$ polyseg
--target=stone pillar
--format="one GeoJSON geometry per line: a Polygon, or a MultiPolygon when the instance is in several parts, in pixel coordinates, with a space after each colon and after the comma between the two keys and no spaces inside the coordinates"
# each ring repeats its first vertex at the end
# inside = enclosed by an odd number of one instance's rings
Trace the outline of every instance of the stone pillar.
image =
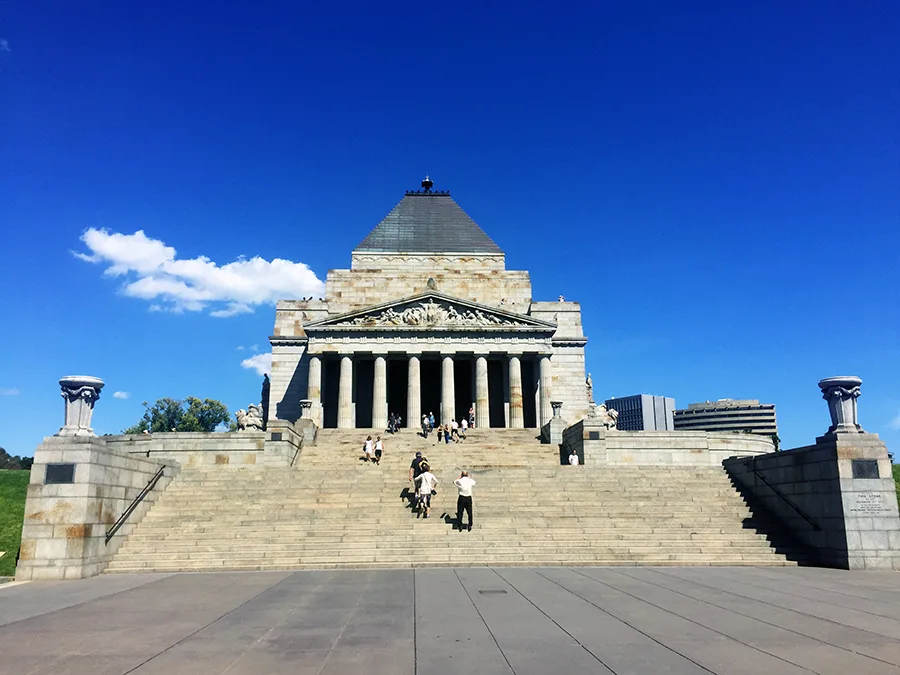
{"type": "Polygon", "coordinates": [[[442,406],[440,423],[448,423],[455,418],[455,393],[454,362],[452,356],[444,356],[442,362],[442,406]]]}
{"type": "Polygon", "coordinates": [[[490,420],[488,378],[488,365],[485,356],[478,356],[476,360],[476,375],[475,379],[476,391],[476,427],[481,428],[490,428],[490,420]]]}
{"type": "Polygon", "coordinates": [[[374,366],[373,403],[372,423],[374,428],[379,429],[386,429],[388,417],[386,359],[382,356],[376,356],[374,366]]]}
{"type": "Polygon", "coordinates": [[[511,356],[509,359],[509,383],[510,390],[509,399],[509,428],[524,428],[522,384],[521,364],[518,356],[511,356]]]}
{"type": "Polygon", "coordinates": [[[858,422],[857,399],[860,395],[860,386],[863,380],[854,376],[842,376],[822,379],[818,384],[823,393],[823,397],[828,403],[832,424],[828,430],[827,434],[844,433],[865,433],[858,422]]]}
{"type": "Polygon", "coordinates": [[[421,409],[421,389],[420,360],[418,356],[410,356],[408,363],[408,381],[407,404],[407,428],[415,428],[420,426],[422,414],[421,409]]]}
{"type": "Polygon", "coordinates": [[[339,391],[337,428],[346,429],[354,427],[353,420],[353,399],[352,395],[353,375],[353,362],[351,356],[342,356],[340,364],[339,391]]]}
{"type": "MultiPolygon", "coordinates": [[[[312,404],[308,412],[310,417],[318,426],[322,426],[322,409],[321,394],[322,362],[320,356],[312,355],[309,362],[307,398],[312,404]]],[[[303,417],[303,412],[301,408],[301,417],[303,417]]]]}
{"type": "Polygon", "coordinates": [[[553,416],[551,401],[552,387],[552,367],[550,357],[543,354],[540,358],[540,395],[538,415],[539,419],[539,426],[542,426],[550,421],[553,416]]]}
{"type": "Polygon", "coordinates": [[[88,437],[95,437],[91,425],[91,420],[95,402],[99,399],[100,391],[105,383],[99,378],[87,376],[68,376],[63,378],[58,382],[62,389],[61,394],[65,402],[65,423],[56,435],[63,437],[69,436],[88,437]]]}

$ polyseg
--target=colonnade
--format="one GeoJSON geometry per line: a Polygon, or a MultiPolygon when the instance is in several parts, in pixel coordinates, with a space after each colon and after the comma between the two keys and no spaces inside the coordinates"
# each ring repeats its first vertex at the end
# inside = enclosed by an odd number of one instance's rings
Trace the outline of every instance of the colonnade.
{"type": "MultiPolygon", "coordinates": [[[[524,428],[523,390],[521,356],[512,355],[505,357],[508,361],[508,415],[504,425],[509,428],[524,428]]],[[[354,360],[352,355],[341,355],[338,394],[337,428],[354,428],[353,380],[354,360]]],[[[386,428],[388,419],[387,380],[387,359],[383,356],[374,356],[374,373],[372,419],[374,428],[386,428]]],[[[491,427],[488,367],[487,356],[475,355],[475,387],[474,402],[477,425],[481,427],[491,427]]],[[[548,423],[552,416],[551,397],[552,366],[549,354],[536,354],[539,369],[536,415],[538,426],[548,423]]],[[[408,358],[407,406],[406,417],[409,426],[415,427],[421,419],[421,358],[411,354],[408,358]]],[[[454,355],[441,355],[441,424],[458,418],[455,406],[454,355]]],[[[322,389],[323,367],[321,355],[311,354],[309,363],[308,397],[312,402],[314,411],[318,411],[318,423],[322,423],[322,389]]],[[[459,411],[461,418],[469,411],[459,411]]]]}

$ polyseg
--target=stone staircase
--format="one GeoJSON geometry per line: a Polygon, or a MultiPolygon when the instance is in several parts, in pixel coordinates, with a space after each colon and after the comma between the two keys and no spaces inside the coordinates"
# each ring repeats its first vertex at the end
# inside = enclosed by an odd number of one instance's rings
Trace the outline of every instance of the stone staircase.
{"type": "Polygon", "coordinates": [[[535,430],[474,430],[464,442],[446,445],[405,430],[394,436],[382,434],[387,449],[379,467],[360,460],[363,441],[370,430],[321,430],[317,445],[304,449],[294,469],[214,466],[183,469],[124,544],[108,568],[108,572],[494,565],[790,565],[802,559],[798,551],[776,551],[732,485],[720,468],[609,467],[605,469],[561,466],[557,447],[538,444],[535,430]],[[429,520],[418,518],[408,505],[408,466],[416,450],[422,450],[440,481],[429,520]],[[461,533],[454,528],[456,491],[452,483],[464,467],[475,480],[475,530],[461,533]]]}

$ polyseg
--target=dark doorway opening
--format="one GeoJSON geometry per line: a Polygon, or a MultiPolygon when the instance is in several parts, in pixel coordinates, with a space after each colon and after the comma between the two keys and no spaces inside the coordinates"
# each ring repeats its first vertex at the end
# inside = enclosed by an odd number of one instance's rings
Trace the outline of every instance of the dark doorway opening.
{"type": "MultiPolygon", "coordinates": [[[[490,428],[506,428],[505,411],[505,401],[503,368],[505,364],[501,361],[493,360],[488,360],[488,385],[490,417],[490,428]]],[[[476,427],[480,424],[476,418],[476,427]]]]}
{"type": "Polygon", "coordinates": [[[395,414],[401,416],[402,426],[419,425],[417,421],[407,420],[408,374],[408,363],[404,360],[387,360],[387,377],[388,415],[395,414]]]}
{"type": "Polygon", "coordinates": [[[534,360],[529,359],[522,359],[521,364],[522,375],[523,403],[523,419],[525,428],[535,428],[537,424],[535,399],[537,390],[536,385],[536,374],[537,368],[534,360]]]}
{"type": "Polygon", "coordinates": [[[474,401],[472,396],[473,384],[473,362],[470,357],[454,357],[454,401],[456,421],[460,422],[464,417],[468,417],[469,408],[473,406],[474,401]]]}
{"type": "Polygon", "coordinates": [[[371,428],[373,424],[373,395],[374,373],[374,360],[356,360],[355,365],[355,394],[356,428],[371,428]]]}
{"type": "Polygon", "coordinates": [[[422,414],[434,414],[436,424],[440,423],[441,393],[441,360],[422,358],[420,362],[420,375],[421,409],[422,414]]]}
{"type": "Polygon", "coordinates": [[[322,365],[322,388],[323,424],[324,428],[337,428],[339,392],[339,377],[340,365],[338,360],[324,359],[322,365]]]}

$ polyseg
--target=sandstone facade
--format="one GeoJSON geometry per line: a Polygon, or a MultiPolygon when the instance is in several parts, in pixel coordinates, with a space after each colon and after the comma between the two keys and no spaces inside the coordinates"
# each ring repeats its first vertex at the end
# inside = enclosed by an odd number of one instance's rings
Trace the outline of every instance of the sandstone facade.
{"type": "Polygon", "coordinates": [[[437,422],[460,420],[474,407],[478,426],[539,428],[552,418],[550,399],[563,401],[570,422],[585,416],[589,407],[585,376],[584,347],[580,304],[560,299],[554,302],[533,301],[529,272],[506,270],[504,253],[446,193],[427,190],[408,193],[352,253],[350,269],[329,271],[324,299],[279,301],[271,343],[273,352],[269,420],[295,420],[301,416],[300,400],[312,401],[306,414],[319,426],[345,428],[384,428],[389,414],[400,414],[404,426],[419,426],[422,414],[434,413],[437,422]]]}

